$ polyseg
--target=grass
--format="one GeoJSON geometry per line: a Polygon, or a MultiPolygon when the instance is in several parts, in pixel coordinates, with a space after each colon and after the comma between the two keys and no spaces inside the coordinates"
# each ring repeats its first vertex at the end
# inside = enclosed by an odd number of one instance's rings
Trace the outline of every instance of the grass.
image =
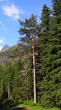
{"type": "Polygon", "coordinates": [[[48,108],[44,108],[38,104],[35,104],[30,101],[31,102],[23,102],[25,103],[18,105],[21,106],[28,108],[30,110],[61,110],[61,109],[56,107],[48,108]]]}
{"type": "Polygon", "coordinates": [[[26,101],[23,102],[19,100],[19,103],[18,101],[14,101],[6,102],[8,101],[4,102],[4,108],[0,109],[3,110],[9,110],[8,107],[11,108],[11,107],[18,106],[19,107],[20,106],[21,107],[28,108],[28,110],[61,110],[60,108],[56,107],[47,108],[43,107],[38,104],[35,104],[31,101],[28,102],[26,101]]]}

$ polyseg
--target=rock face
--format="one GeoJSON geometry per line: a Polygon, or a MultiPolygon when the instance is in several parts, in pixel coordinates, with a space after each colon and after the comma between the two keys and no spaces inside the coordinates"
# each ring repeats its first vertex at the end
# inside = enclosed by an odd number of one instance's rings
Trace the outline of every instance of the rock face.
{"type": "Polygon", "coordinates": [[[6,46],[5,44],[1,50],[2,51],[3,51],[9,48],[9,47],[6,43],[6,46]]]}

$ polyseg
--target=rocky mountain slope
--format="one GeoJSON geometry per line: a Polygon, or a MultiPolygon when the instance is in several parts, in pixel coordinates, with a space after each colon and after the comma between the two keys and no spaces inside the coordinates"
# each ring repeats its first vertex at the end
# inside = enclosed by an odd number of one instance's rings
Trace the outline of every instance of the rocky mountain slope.
{"type": "Polygon", "coordinates": [[[1,50],[2,51],[3,51],[7,50],[10,46],[9,47],[6,43],[6,46],[5,44],[1,50]]]}
{"type": "Polygon", "coordinates": [[[10,47],[7,45],[5,45],[0,52],[0,63],[3,63],[14,58],[16,58],[17,55],[18,57],[18,45],[13,45],[15,46],[10,47]]]}

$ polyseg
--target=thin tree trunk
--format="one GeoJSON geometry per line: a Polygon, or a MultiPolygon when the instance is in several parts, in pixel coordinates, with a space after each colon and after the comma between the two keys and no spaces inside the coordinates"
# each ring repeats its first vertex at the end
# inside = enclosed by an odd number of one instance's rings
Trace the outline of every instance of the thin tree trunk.
{"type": "Polygon", "coordinates": [[[12,99],[12,94],[10,90],[10,87],[8,85],[8,99],[12,99]]]}
{"type": "Polygon", "coordinates": [[[10,89],[8,85],[8,99],[10,99],[10,89]]]}
{"type": "Polygon", "coordinates": [[[33,53],[33,68],[34,80],[34,103],[36,103],[36,69],[35,66],[36,68],[35,59],[35,53],[34,48],[34,44],[32,45],[33,53]]]}

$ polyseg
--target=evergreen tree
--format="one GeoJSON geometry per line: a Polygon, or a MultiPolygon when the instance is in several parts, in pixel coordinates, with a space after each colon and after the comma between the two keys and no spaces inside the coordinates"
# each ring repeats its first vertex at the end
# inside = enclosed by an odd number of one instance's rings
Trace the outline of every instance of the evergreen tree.
{"type": "Polygon", "coordinates": [[[61,54],[60,56],[61,48],[61,15],[60,11],[61,12],[60,8],[61,4],[61,1],[53,0],[53,13],[54,11],[52,18],[51,16],[50,24],[49,28],[50,28],[49,32],[48,41],[46,48],[44,48],[43,56],[41,62],[42,60],[41,65],[42,65],[41,68],[41,74],[43,75],[43,79],[41,83],[40,82],[41,87],[40,85],[41,95],[41,104],[45,106],[61,106],[61,99],[60,95],[61,97],[60,89],[61,91],[60,87],[61,83],[61,79],[58,77],[61,77],[61,68],[60,70],[61,66],[61,54]],[[60,6],[58,5],[59,3],[60,5],[60,6]],[[59,9],[59,13],[58,11],[59,9]]]}
{"type": "Polygon", "coordinates": [[[27,101],[31,99],[33,99],[33,72],[32,72],[32,53],[31,53],[31,47],[27,45],[24,45],[23,43],[21,44],[21,42],[19,41],[19,55],[22,62],[23,62],[23,69],[21,70],[21,73],[22,73],[22,79],[23,79],[22,82],[23,83],[23,80],[24,80],[25,83],[25,88],[23,84],[22,85],[21,87],[23,92],[20,93],[22,94],[22,100],[26,99],[27,101]],[[26,95],[23,93],[26,92],[26,95]],[[24,78],[25,76],[26,78],[24,78]],[[25,80],[24,79],[25,79],[25,80]]]}
{"type": "MultiPolygon", "coordinates": [[[[50,9],[46,6],[48,5],[44,5],[42,10],[41,19],[40,27],[41,29],[39,33],[39,40],[38,38],[39,42],[39,46],[37,47],[38,49],[37,64],[38,62],[37,73],[37,87],[38,91],[37,95],[38,97],[38,101],[40,101],[41,100],[41,103],[45,104],[44,103],[43,101],[42,103],[43,100],[40,99],[42,98],[42,92],[40,88],[44,87],[43,86],[41,83],[46,75],[47,73],[46,62],[48,61],[46,59],[48,51],[47,49],[49,42],[49,30],[50,26],[49,28],[50,22],[50,9]]],[[[45,92],[44,90],[43,92],[45,92]]]]}
{"type": "MultiPolygon", "coordinates": [[[[41,35],[45,37],[45,38],[48,37],[49,33],[49,28],[50,16],[51,11],[50,10],[47,6],[46,3],[43,7],[41,17],[41,24],[42,34],[44,35],[41,35]]],[[[44,39],[44,40],[45,40],[46,39],[44,39]]]]}
{"type": "Polygon", "coordinates": [[[4,91],[6,91],[8,95],[8,99],[12,98],[11,91],[12,93],[11,89],[12,91],[12,64],[9,60],[9,62],[6,62],[5,65],[5,74],[4,87],[4,91]]]}
{"type": "Polygon", "coordinates": [[[25,37],[22,37],[21,40],[24,44],[28,46],[32,46],[33,60],[34,76],[34,103],[36,103],[36,79],[35,66],[35,56],[34,47],[36,43],[38,35],[39,27],[38,23],[37,25],[36,15],[35,17],[32,13],[31,18],[27,19],[24,20],[26,21],[21,22],[23,21],[19,21],[21,26],[20,30],[19,31],[20,35],[25,35],[25,37]]]}
{"type": "Polygon", "coordinates": [[[54,104],[56,106],[61,106],[61,100],[60,102],[61,98],[60,95],[61,97],[60,89],[61,91],[60,87],[61,89],[60,84],[61,86],[61,79],[58,77],[61,77],[60,72],[61,74],[61,68],[60,70],[61,66],[61,53],[60,55],[61,49],[61,11],[60,7],[61,5],[61,1],[60,0],[56,1],[58,0],[52,0],[53,6],[53,16],[50,23],[50,32],[49,43],[50,41],[49,48],[49,55],[50,63],[49,61],[50,65],[49,70],[50,71],[49,75],[50,73],[49,77],[51,78],[50,82],[50,86],[49,84],[51,91],[50,89],[50,93],[53,95],[51,96],[53,101],[54,97],[55,97],[54,104]],[[52,89],[53,87],[53,91],[52,89]]]}
{"type": "Polygon", "coordinates": [[[2,98],[3,90],[3,86],[4,76],[4,72],[3,74],[4,70],[4,69],[2,65],[0,63],[0,100],[2,98]]]}
{"type": "Polygon", "coordinates": [[[52,0],[53,6],[53,11],[52,11],[54,15],[59,16],[61,13],[61,0],[52,0]]]}
{"type": "Polygon", "coordinates": [[[21,81],[20,83],[21,77],[20,78],[21,73],[20,70],[21,72],[21,67],[19,71],[18,67],[19,68],[16,60],[15,62],[14,60],[13,65],[13,77],[12,84],[13,82],[12,87],[12,93],[13,99],[17,99],[15,100],[21,99],[20,95],[20,91],[21,87],[20,89],[21,85],[21,81]]]}

